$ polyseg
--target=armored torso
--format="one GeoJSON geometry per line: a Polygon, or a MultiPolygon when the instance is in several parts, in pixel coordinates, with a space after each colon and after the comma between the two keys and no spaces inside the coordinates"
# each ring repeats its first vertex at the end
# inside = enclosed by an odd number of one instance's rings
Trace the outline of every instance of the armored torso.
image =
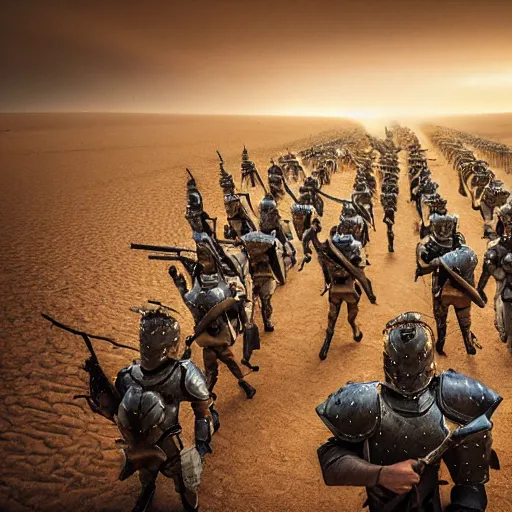
{"type": "Polygon", "coordinates": [[[181,401],[189,401],[208,400],[209,394],[204,376],[191,360],[170,360],[156,370],[151,372],[145,371],[138,362],[120,371],[117,377],[115,385],[121,396],[124,396],[131,387],[138,387],[146,391],[154,391],[161,395],[165,403],[165,420],[159,427],[164,432],[170,429],[179,429],[179,409],[181,401]]]}
{"type": "Polygon", "coordinates": [[[194,279],[194,284],[191,290],[186,293],[183,298],[187,306],[192,313],[196,322],[199,322],[211,308],[232,296],[231,290],[227,282],[221,278],[220,274],[201,274],[194,279]]]}

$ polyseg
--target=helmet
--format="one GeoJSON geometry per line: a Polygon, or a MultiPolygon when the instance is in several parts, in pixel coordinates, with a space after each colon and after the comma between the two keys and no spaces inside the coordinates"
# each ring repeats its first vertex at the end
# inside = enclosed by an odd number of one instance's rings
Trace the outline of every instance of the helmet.
{"type": "Polygon", "coordinates": [[[430,383],[435,375],[436,370],[433,345],[434,335],[430,326],[423,321],[419,313],[408,312],[400,315],[387,323],[384,332],[384,371],[387,384],[397,392],[406,396],[415,396],[426,388],[430,383]]]}
{"type": "Polygon", "coordinates": [[[457,230],[458,220],[458,215],[448,214],[442,215],[435,213],[430,215],[431,231],[433,237],[440,245],[447,246],[451,246],[452,239],[457,230]]]}
{"type": "Polygon", "coordinates": [[[221,257],[216,250],[211,238],[208,234],[193,232],[193,238],[196,245],[196,255],[197,261],[200,265],[201,272],[205,274],[212,274],[217,273],[219,268],[222,264],[221,257]]]}
{"type": "Polygon", "coordinates": [[[342,217],[353,217],[357,215],[357,211],[354,205],[351,201],[345,201],[343,202],[342,211],[340,217],[340,221],[342,217]]]}
{"type": "Polygon", "coordinates": [[[195,180],[189,170],[187,168],[190,178],[187,183],[187,201],[185,217],[194,231],[202,231],[203,200],[195,180]]]}
{"type": "Polygon", "coordinates": [[[269,213],[277,209],[277,204],[272,194],[266,194],[263,198],[259,205],[259,210],[260,214],[263,213],[269,213]]]}
{"type": "Polygon", "coordinates": [[[224,194],[224,203],[226,212],[229,217],[233,217],[238,214],[241,206],[240,196],[236,194],[224,194]]]}
{"type": "Polygon", "coordinates": [[[178,347],[180,335],[180,326],[176,319],[162,309],[155,309],[144,311],[140,323],[140,330],[139,334],[141,361],[141,365],[144,370],[152,371],[156,369],[167,360],[169,351],[175,351],[178,347]]]}
{"type": "Polygon", "coordinates": [[[280,214],[278,209],[277,204],[272,194],[266,194],[262,200],[259,205],[260,223],[260,228],[265,232],[270,231],[279,227],[280,214]]]}

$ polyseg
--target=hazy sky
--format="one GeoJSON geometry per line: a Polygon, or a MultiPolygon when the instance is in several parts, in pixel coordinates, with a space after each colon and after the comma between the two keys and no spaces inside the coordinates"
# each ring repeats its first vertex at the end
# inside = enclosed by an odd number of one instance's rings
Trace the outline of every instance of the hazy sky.
{"type": "Polygon", "coordinates": [[[512,0],[359,0],[289,0],[181,0],[153,1],[105,0],[2,0],[0,8],[0,111],[118,111],[249,114],[375,115],[459,113],[512,111],[512,0]]]}

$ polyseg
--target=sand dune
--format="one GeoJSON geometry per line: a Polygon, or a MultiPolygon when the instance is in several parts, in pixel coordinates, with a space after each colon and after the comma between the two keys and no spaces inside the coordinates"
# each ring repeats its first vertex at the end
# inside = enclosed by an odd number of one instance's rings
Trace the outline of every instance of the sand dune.
{"type": "MultiPolygon", "coordinates": [[[[127,309],[151,297],[179,308],[183,332],[191,333],[192,321],[166,273],[166,266],[128,249],[130,242],[190,244],[190,229],[184,221],[186,166],[195,173],[208,213],[224,218],[215,149],[220,151],[238,183],[242,145],[246,143],[251,158],[265,175],[270,157],[329,138],[355,122],[337,119],[261,118],[64,114],[60,115],[0,115],[0,135],[2,270],[1,278],[3,363],[0,396],[0,447],[3,464],[0,497],[1,510],[104,511],[126,510],[133,505],[139,485],[135,478],[119,483],[120,454],[114,444],[117,429],[91,413],[84,403],[71,398],[86,389],[86,377],[79,367],[87,353],[80,339],[53,329],[38,315],[43,310],[67,324],[136,345],[138,317],[127,309]]],[[[315,260],[300,274],[293,272],[288,283],[277,291],[275,301],[276,332],[263,335],[261,351],[254,356],[262,371],[247,378],[258,388],[254,401],[247,401],[231,376],[222,369],[218,389],[222,427],[213,440],[214,453],[207,461],[201,492],[202,510],[215,512],[278,511],[359,511],[363,501],[363,490],[327,488],[322,481],[315,450],[329,435],[313,408],[346,381],[382,378],[381,333],[384,323],[400,311],[415,309],[431,314],[428,281],[414,283],[414,251],[417,240],[414,206],[407,202],[407,179],[403,165],[394,254],[387,254],[386,232],[380,207],[376,208],[377,231],[371,234],[369,273],[379,302],[375,307],[362,299],[360,319],[365,339],[355,345],[342,315],[328,359],[321,363],[317,356],[326,327],[327,306],[318,265],[315,260]]],[[[466,356],[454,316],[450,316],[446,358],[438,361],[441,369],[453,368],[477,377],[498,390],[506,399],[495,416],[495,446],[501,458],[502,472],[493,472],[488,490],[491,512],[508,512],[512,496],[509,484],[512,456],[508,441],[511,428],[511,359],[494,328],[492,307],[474,311],[474,330],[485,348],[474,358],[466,356]]],[[[455,172],[434,149],[432,170],[451,211],[460,213],[462,231],[480,256],[485,248],[480,217],[457,192],[455,172]]],[[[109,376],[131,360],[132,354],[97,344],[98,353],[109,376]]],[[[181,510],[171,482],[162,480],[157,492],[155,511],[181,510]]],[[[352,171],[337,173],[328,192],[342,197],[352,188],[352,171]]],[[[338,206],[328,202],[323,222],[326,227],[337,222],[338,206]]],[[[512,139],[512,117],[504,118],[500,141],[512,139]]],[[[457,127],[479,133],[480,119],[469,118],[457,127]]],[[[185,415],[186,441],[193,439],[189,410],[185,415]]],[[[498,169],[496,173],[512,188],[511,176],[498,169]]],[[[193,359],[200,363],[200,352],[195,350],[193,359]]],[[[432,147],[422,134],[423,145],[432,147]]]]}

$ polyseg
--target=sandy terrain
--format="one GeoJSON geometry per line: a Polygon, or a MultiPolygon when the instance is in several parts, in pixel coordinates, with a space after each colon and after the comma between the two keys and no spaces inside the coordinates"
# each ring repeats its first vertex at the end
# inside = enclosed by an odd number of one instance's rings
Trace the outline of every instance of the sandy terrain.
{"type": "Polygon", "coordinates": [[[453,128],[470,132],[476,135],[510,145],[512,145],[512,115],[508,114],[486,114],[488,115],[470,116],[461,116],[438,118],[432,120],[434,123],[453,128]]]}
{"type": "MultiPolygon", "coordinates": [[[[182,310],[183,333],[190,334],[192,322],[162,264],[128,249],[130,242],[190,244],[189,228],[184,220],[186,165],[195,173],[209,213],[223,217],[222,196],[217,180],[216,148],[222,152],[228,168],[238,181],[242,143],[265,176],[269,157],[333,136],[351,121],[331,119],[240,118],[90,115],[0,116],[0,135],[2,271],[1,279],[3,364],[0,394],[1,510],[104,511],[129,510],[137,496],[138,480],[117,481],[121,457],[113,442],[118,432],[107,421],[93,415],[82,401],[73,401],[72,395],[86,391],[86,375],[78,368],[87,354],[80,339],[49,327],[38,314],[43,311],[70,325],[136,345],[138,317],[127,309],[153,297],[182,310]]],[[[314,407],[347,381],[382,379],[381,331],[386,321],[402,311],[416,309],[431,315],[429,281],[414,283],[414,251],[417,240],[415,208],[407,202],[407,180],[404,167],[396,223],[395,254],[388,254],[381,208],[376,206],[377,232],[371,234],[369,275],[377,295],[378,306],[362,299],[360,319],[365,339],[355,345],[342,315],[328,359],[321,363],[317,356],[326,327],[327,299],[321,296],[321,272],[315,260],[300,274],[293,272],[288,283],[277,291],[275,301],[275,333],[263,335],[262,350],[253,357],[262,370],[248,378],[258,391],[253,401],[247,401],[231,376],[221,368],[218,405],[222,425],[213,442],[214,454],[208,459],[201,491],[202,510],[216,512],[261,512],[360,511],[365,490],[324,487],[315,450],[330,435],[314,412],[314,407]]],[[[511,433],[511,359],[493,327],[493,310],[474,310],[474,330],[485,348],[474,358],[466,356],[455,319],[451,313],[445,359],[438,360],[441,369],[453,368],[470,374],[498,390],[506,399],[495,416],[495,446],[501,458],[502,472],[493,472],[488,490],[491,512],[508,512],[512,499],[509,478],[512,462],[511,433]]],[[[455,172],[434,149],[432,170],[451,211],[460,213],[462,231],[480,256],[485,249],[481,217],[457,191],[455,172]]],[[[96,344],[104,368],[112,376],[133,357],[131,353],[96,344]]],[[[154,511],[181,510],[170,481],[160,480],[154,511]]],[[[338,173],[327,192],[343,197],[352,187],[353,171],[338,173]]],[[[326,229],[338,219],[338,205],[327,203],[323,224],[326,229]]],[[[187,410],[185,439],[191,443],[190,415],[187,410]]],[[[497,169],[496,173],[512,188],[512,177],[497,169]]],[[[478,119],[466,119],[468,128],[478,127],[478,119]]],[[[498,139],[512,138],[512,128],[498,139]]],[[[510,127],[512,118],[505,119],[503,126],[510,127]]],[[[192,359],[201,361],[197,348],[192,359]]],[[[424,146],[432,147],[423,135],[424,146]]]]}

